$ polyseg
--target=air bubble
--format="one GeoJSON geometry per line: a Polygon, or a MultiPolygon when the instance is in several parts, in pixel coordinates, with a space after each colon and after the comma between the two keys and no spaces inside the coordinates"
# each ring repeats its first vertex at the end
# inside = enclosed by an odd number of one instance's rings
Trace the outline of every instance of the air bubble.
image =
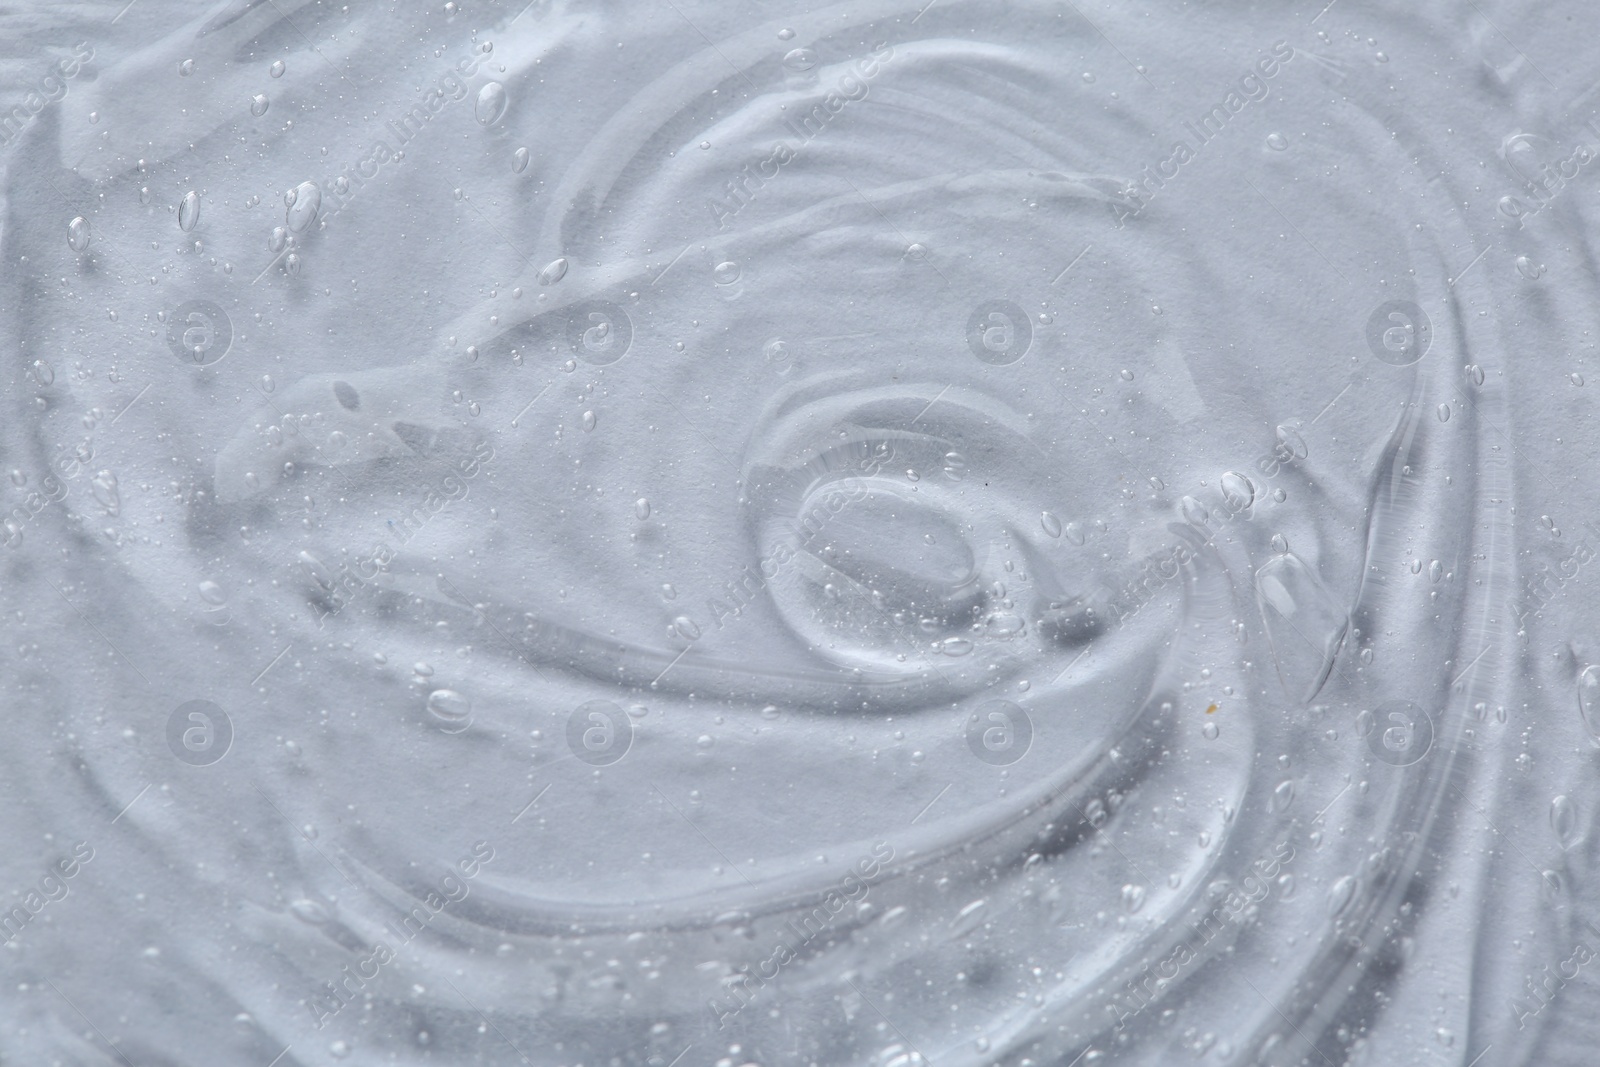
{"type": "Polygon", "coordinates": [[[199,221],[201,205],[201,198],[196,191],[191,190],[185,194],[180,202],[178,210],[178,219],[181,231],[192,232],[199,221]]]}
{"type": "Polygon", "coordinates": [[[95,475],[91,482],[92,494],[108,515],[113,516],[119,515],[121,502],[117,476],[109,470],[102,470],[95,475]]]}
{"type": "Polygon", "coordinates": [[[818,60],[815,52],[807,48],[796,48],[787,53],[783,58],[783,66],[791,72],[802,73],[810,70],[816,66],[818,60]]]}
{"type": "Polygon", "coordinates": [[[568,261],[564,256],[553,261],[540,271],[537,279],[542,286],[549,286],[555,284],[565,277],[569,266],[568,261]]]}
{"type": "Polygon", "coordinates": [[[1236,512],[1246,510],[1252,506],[1255,495],[1254,485],[1248,477],[1237,471],[1224,472],[1220,479],[1220,487],[1224,500],[1230,509],[1236,512]]]}
{"type": "Polygon", "coordinates": [[[479,124],[485,127],[491,126],[503,116],[507,108],[508,98],[504,85],[495,81],[489,81],[479,91],[475,105],[475,117],[479,124]]]}
{"type": "Polygon", "coordinates": [[[1584,725],[1595,740],[1600,743],[1600,667],[1592,665],[1587,667],[1580,673],[1577,683],[1579,711],[1584,725]]]}
{"type": "Polygon", "coordinates": [[[1552,799],[1549,816],[1550,824],[1560,846],[1564,850],[1570,848],[1577,838],[1578,811],[1577,806],[1569,796],[1560,795],[1552,799]]]}
{"type": "Polygon", "coordinates": [[[469,698],[455,690],[445,688],[435,690],[427,696],[426,709],[438,726],[446,732],[459,732],[467,728],[470,724],[472,704],[469,698]]]}
{"type": "Polygon", "coordinates": [[[1327,898],[1327,912],[1330,917],[1339,918],[1348,910],[1355,897],[1358,887],[1358,880],[1353,876],[1346,875],[1337,880],[1329,891],[1327,898]]]}
{"type": "Polygon", "coordinates": [[[286,197],[287,210],[285,223],[288,229],[295,233],[302,233],[314,222],[320,209],[322,195],[320,189],[314,182],[306,181],[296,186],[291,195],[286,197]]]}
{"type": "Polygon", "coordinates": [[[304,898],[291,901],[289,907],[290,911],[299,919],[311,925],[321,925],[327,923],[332,916],[328,908],[320,902],[304,898]]]}

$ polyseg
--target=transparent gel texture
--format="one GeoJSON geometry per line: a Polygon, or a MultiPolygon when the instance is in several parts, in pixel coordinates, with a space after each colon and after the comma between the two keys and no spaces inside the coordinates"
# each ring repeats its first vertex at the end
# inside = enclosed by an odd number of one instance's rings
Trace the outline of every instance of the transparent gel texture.
{"type": "Polygon", "coordinates": [[[1600,491],[1596,482],[1597,12],[1583,2],[1386,2],[700,1],[31,3],[0,11],[0,637],[0,1064],[987,1067],[1592,1064],[1600,1034],[1595,814],[1600,803],[1600,491]]]}

